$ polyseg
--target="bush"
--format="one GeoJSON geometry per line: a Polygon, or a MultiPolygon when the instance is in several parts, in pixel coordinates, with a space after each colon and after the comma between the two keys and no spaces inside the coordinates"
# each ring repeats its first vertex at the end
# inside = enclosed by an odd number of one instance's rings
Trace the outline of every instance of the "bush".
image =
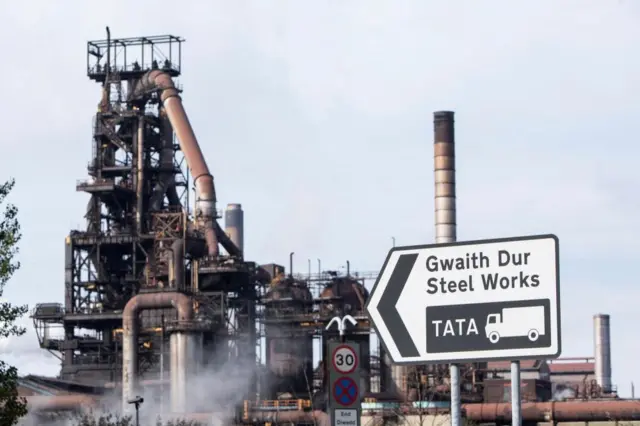
{"type": "MultiPolygon", "coordinates": [[[[50,414],[45,417],[41,417],[39,424],[45,425],[48,423],[53,425],[76,426],[135,426],[135,418],[131,416],[121,416],[110,414],[99,414],[90,412],[79,414],[50,414]]],[[[154,426],[205,426],[197,421],[182,419],[162,421],[158,416],[154,426]]],[[[149,426],[149,424],[141,421],[139,426],[149,426]]]]}

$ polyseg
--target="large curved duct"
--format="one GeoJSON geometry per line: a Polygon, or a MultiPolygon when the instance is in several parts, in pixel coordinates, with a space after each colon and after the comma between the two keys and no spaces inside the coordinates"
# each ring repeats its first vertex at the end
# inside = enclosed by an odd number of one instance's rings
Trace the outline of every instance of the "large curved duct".
{"type": "Polygon", "coordinates": [[[160,91],[160,99],[178,139],[180,146],[192,175],[196,189],[195,215],[198,220],[202,225],[207,243],[209,256],[219,256],[218,243],[219,241],[229,254],[235,256],[241,256],[241,252],[229,238],[220,238],[225,234],[216,222],[216,196],[213,178],[209,170],[180,98],[178,90],[175,86],[169,74],[159,70],[152,70],[143,76],[134,93],[134,97],[143,96],[149,92],[156,90],[160,91]]]}
{"type": "MultiPolygon", "coordinates": [[[[123,359],[123,390],[122,394],[124,411],[128,411],[130,407],[129,400],[135,396],[138,389],[138,339],[139,331],[138,316],[141,311],[151,309],[157,309],[176,308],[178,315],[178,321],[192,321],[194,317],[193,300],[184,294],[176,292],[165,292],[161,293],[153,293],[139,294],[130,299],[124,308],[122,316],[123,326],[123,343],[122,347],[123,359]]],[[[183,412],[185,396],[175,390],[186,389],[185,383],[172,383],[172,409],[176,412],[183,412]]],[[[177,366],[181,373],[176,375],[181,380],[186,380],[188,363],[193,360],[182,359],[177,366]]],[[[179,348],[172,348],[171,353],[179,352],[179,348]]],[[[178,339],[172,340],[172,344],[179,344],[178,339]]]]}

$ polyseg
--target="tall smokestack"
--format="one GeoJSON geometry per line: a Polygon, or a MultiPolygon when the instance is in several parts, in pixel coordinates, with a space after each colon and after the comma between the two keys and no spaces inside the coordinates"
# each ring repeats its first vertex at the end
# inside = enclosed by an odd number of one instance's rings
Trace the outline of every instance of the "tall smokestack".
{"type": "Polygon", "coordinates": [[[447,243],[456,241],[456,202],[455,179],[455,156],[454,133],[454,113],[450,111],[440,111],[434,113],[434,155],[435,177],[435,235],[436,243],[447,243]]]}
{"type": "Polygon", "coordinates": [[[610,316],[607,314],[596,314],[594,317],[594,334],[595,356],[595,369],[596,381],[605,393],[611,392],[611,376],[612,372],[611,361],[610,332],[610,316]]]}
{"type": "Polygon", "coordinates": [[[243,252],[244,234],[244,213],[240,204],[228,204],[225,213],[225,232],[242,253],[243,252]]]}
{"type": "MultiPolygon", "coordinates": [[[[455,146],[454,123],[454,111],[439,111],[434,113],[434,146],[435,202],[435,239],[437,244],[455,242],[457,238],[456,225],[456,201],[455,178],[455,146]]],[[[457,426],[461,423],[460,414],[460,370],[458,365],[452,363],[450,367],[451,422],[452,426],[457,426]]]]}

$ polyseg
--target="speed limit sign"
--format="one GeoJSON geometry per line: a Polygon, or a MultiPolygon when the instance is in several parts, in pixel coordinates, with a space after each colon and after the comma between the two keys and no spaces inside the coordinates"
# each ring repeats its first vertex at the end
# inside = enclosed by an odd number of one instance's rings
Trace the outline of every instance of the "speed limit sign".
{"type": "Polygon", "coordinates": [[[356,370],[358,363],[358,359],[356,353],[351,346],[347,345],[340,345],[335,348],[332,355],[332,362],[334,369],[338,372],[343,374],[347,374],[351,373],[356,370]]]}

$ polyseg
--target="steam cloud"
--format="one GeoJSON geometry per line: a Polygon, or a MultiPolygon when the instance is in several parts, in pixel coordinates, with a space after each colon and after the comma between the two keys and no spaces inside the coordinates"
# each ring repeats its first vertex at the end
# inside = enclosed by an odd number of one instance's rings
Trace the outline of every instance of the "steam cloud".
{"type": "MultiPolygon", "coordinates": [[[[243,361],[237,359],[204,367],[190,377],[187,383],[187,397],[189,404],[193,408],[192,413],[212,413],[207,416],[198,416],[197,420],[200,424],[216,426],[232,423],[238,408],[248,396],[247,391],[253,378],[259,375],[258,367],[255,362],[243,361]]],[[[170,413],[170,383],[164,386],[165,403],[161,404],[159,396],[161,391],[159,385],[145,388],[140,395],[144,398],[144,402],[140,406],[140,425],[155,426],[159,415],[163,412],[162,419],[163,423],[170,420],[189,419],[188,415],[170,413]]],[[[43,417],[47,420],[45,424],[42,416],[31,413],[20,421],[19,426],[36,426],[40,425],[59,426],[78,426],[79,422],[75,416],[62,414],[43,417]]],[[[84,407],[84,413],[88,413],[97,418],[104,415],[122,415],[122,398],[115,393],[101,398],[100,408],[93,410],[84,407]]],[[[165,378],[170,377],[170,372],[165,370],[165,378]]]]}
{"type": "Polygon", "coordinates": [[[572,388],[563,387],[563,388],[555,390],[552,397],[552,401],[562,401],[575,398],[575,392],[572,388]]]}

